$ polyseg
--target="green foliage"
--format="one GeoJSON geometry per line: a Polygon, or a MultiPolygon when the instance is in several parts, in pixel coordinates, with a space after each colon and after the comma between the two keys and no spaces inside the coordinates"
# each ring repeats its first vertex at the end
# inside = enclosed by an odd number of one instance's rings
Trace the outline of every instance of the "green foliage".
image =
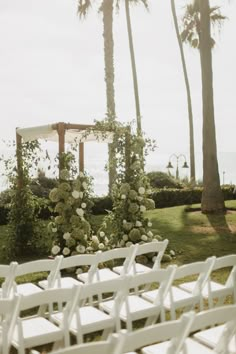
{"type": "Polygon", "coordinates": [[[159,171],[154,171],[147,173],[147,175],[148,179],[149,177],[151,187],[156,188],[176,188],[180,189],[183,188],[183,185],[178,181],[171,176],[166,173],[159,171]]]}

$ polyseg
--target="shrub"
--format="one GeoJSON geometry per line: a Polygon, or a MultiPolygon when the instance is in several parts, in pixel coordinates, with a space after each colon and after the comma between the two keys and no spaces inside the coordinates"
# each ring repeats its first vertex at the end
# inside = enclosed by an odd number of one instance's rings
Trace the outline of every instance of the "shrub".
{"type": "Polygon", "coordinates": [[[158,171],[155,171],[147,173],[147,175],[150,181],[150,185],[154,188],[176,188],[180,189],[183,188],[183,185],[178,181],[171,176],[166,173],[158,171]]]}

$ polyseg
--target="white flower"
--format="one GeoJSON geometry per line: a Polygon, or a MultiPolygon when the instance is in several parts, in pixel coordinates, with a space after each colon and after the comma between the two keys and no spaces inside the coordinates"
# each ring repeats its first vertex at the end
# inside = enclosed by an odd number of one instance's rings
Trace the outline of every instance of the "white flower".
{"type": "Polygon", "coordinates": [[[120,247],[124,247],[125,246],[125,242],[126,241],[122,240],[120,241],[118,246],[120,247]]]}
{"type": "Polygon", "coordinates": [[[154,238],[153,237],[152,242],[158,242],[158,240],[154,238]]]}
{"type": "Polygon", "coordinates": [[[57,254],[60,252],[60,247],[58,245],[54,245],[51,250],[52,254],[56,255],[57,254]]]}
{"type": "Polygon", "coordinates": [[[76,273],[78,275],[83,273],[83,270],[81,268],[77,268],[76,273]]]}
{"type": "Polygon", "coordinates": [[[157,256],[153,256],[152,261],[154,264],[157,258],[157,256]]]}
{"type": "Polygon", "coordinates": [[[88,189],[86,188],[88,187],[86,182],[83,182],[82,185],[84,189],[88,189]]]}
{"type": "Polygon", "coordinates": [[[146,207],[143,205],[140,206],[140,211],[143,212],[147,211],[146,210],[146,207]]]}
{"type": "Polygon", "coordinates": [[[149,221],[147,225],[148,227],[152,227],[152,222],[149,221]]]}
{"type": "Polygon", "coordinates": [[[143,195],[145,192],[145,188],[143,187],[139,187],[138,191],[140,195],[143,195]]]}
{"type": "Polygon", "coordinates": [[[109,242],[108,238],[106,236],[104,239],[105,244],[108,244],[109,242]]]}
{"type": "Polygon", "coordinates": [[[87,205],[85,204],[87,203],[82,203],[81,206],[84,210],[85,209],[87,205]]]}
{"type": "Polygon", "coordinates": [[[83,178],[84,177],[84,173],[83,172],[79,172],[79,177],[83,178]]]}
{"type": "Polygon", "coordinates": [[[143,224],[139,221],[136,221],[135,226],[137,227],[141,227],[142,225],[143,224]]]}
{"type": "Polygon", "coordinates": [[[139,196],[138,195],[137,199],[140,203],[143,199],[143,197],[139,196]]]}
{"type": "Polygon", "coordinates": [[[152,194],[152,190],[150,189],[148,189],[147,192],[148,195],[152,194]]]}
{"type": "Polygon", "coordinates": [[[85,253],[86,248],[84,248],[86,247],[82,245],[78,245],[76,248],[76,251],[79,253],[85,253]]]}
{"type": "Polygon", "coordinates": [[[72,194],[73,198],[78,199],[80,195],[80,193],[78,191],[74,190],[73,190],[72,194]]]}
{"type": "Polygon", "coordinates": [[[70,254],[70,249],[68,247],[64,247],[63,252],[62,250],[63,255],[67,256],[68,255],[70,254]]]}
{"type": "Polygon", "coordinates": [[[170,254],[171,256],[175,256],[175,251],[174,250],[170,250],[170,254]]]}
{"type": "Polygon", "coordinates": [[[83,196],[83,192],[79,192],[79,196],[82,200],[83,196]]]}
{"type": "Polygon", "coordinates": [[[57,228],[52,228],[52,232],[54,233],[57,232],[57,228]]]}
{"type": "Polygon", "coordinates": [[[147,235],[150,237],[154,236],[152,235],[154,234],[150,231],[148,231],[147,235]]]}
{"type": "Polygon", "coordinates": [[[71,233],[67,232],[63,234],[63,239],[68,240],[70,238],[70,234],[71,233]]]}
{"type": "Polygon", "coordinates": [[[122,238],[124,241],[128,241],[128,235],[125,234],[125,236],[124,234],[122,238]]]}
{"type": "Polygon", "coordinates": [[[124,194],[122,194],[121,197],[121,199],[124,199],[122,200],[126,199],[126,195],[124,194]]]}
{"type": "Polygon", "coordinates": [[[105,245],[103,243],[99,243],[98,247],[100,250],[104,249],[105,245]]]}
{"type": "Polygon", "coordinates": [[[92,237],[92,242],[97,243],[95,244],[99,244],[99,241],[97,236],[95,235],[93,236],[92,237]]]}
{"type": "Polygon", "coordinates": [[[83,209],[82,208],[78,208],[77,207],[76,212],[79,216],[83,217],[84,213],[83,209]]]}
{"type": "Polygon", "coordinates": [[[86,242],[87,238],[87,234],[84,235],[84,239],[86,242]]]}
{"type": "Polygon", "coordinates": [[[102,238],[106,235],[105,234],[102,230],[100,233],[100,237],[102,238]]]}
{"type": "Polygon", "coordinates": [[[149,238],[145,235],[142,235],[141,238],[143,241],[147,241],[148,239],[149,238]]]}
{"type": "Polygon", "coordinates": [[[89,252],[93,251],[93,247],[89,246],[89,248],[88,246],[86,250],[89,252]]]}
{"type": "Polygon", "coordinates": [[[126,245],[125,243],[126,247],[129,247],[134,244],[130,241],[128,241],[127,243],[126,241],[126,245]]]}

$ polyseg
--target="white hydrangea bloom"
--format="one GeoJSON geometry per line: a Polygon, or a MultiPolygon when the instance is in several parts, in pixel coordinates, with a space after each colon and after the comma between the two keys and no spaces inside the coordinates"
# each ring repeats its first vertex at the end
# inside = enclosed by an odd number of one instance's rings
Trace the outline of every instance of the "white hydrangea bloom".
{"type": "Polygon", "coordinates": [[[128,223],[127,222],[124,218],[123,223],[124,224],[128,223]]]}
{"type": "Polygon", "coordinates": [[[106,236],[104,239],[105,244],[107,245],[109,242],[108,238],[106,236]]]}
{"type": "Polygon", "coordinates": [[[152,222],[149,221],[147,225],[148,227],[152,227],[152,222]]]}
{"type": "Polygon", "coordinates": [[[103,243],[99,243],[98,248],[101,250],[105,248],[105,245],[103,243]]]}
{"type": "Polygon", "coordinates": [[[143,187],[139,187],[138,191],[140,195],[143,195],[145,192],[145,188],[143,187]]]}
{"type": "Polygon", "coordinates": [[[86,233],[84,236],[84,240],[86,241],[88,237],[86,233]]]}
{"type": "Polygon", "coordinates": [[[93,242],[97,244],[99,244],[99,241],[97,236],[95,235],[93,235],[92,238],[92,242],[93,242]]]}
{"type": "Polygon", "coordinates": [[[72,194],[73,198],[78,199],[80,197],[80,193],[78,191],[74,190],[73,190],[72,194]]]}
{"type": "Polygon", "coordinates": [[[51,250],[51,253],[54,255],[58,254],[60,251],[60,247],[58,245],[54,245],[51,250]]]}
{"type": "Polygon", "coordinates": [[[142,235],[141,238],[143,241],[147,241],[148,239],[149,238],[145,235],[142,235]]]}
{"type": "Polygon", "coordinates": [[[68,232],[67,232],[63,234],[63,239],[68,240],[70,238],[71,234],[68,232]]]}
{"type": "Polygon", "coordinates": [[[124,247],[125,245],[125,241],[123,240],[121,240],[119,244],[119,247],[124,247]]]}
{"type": "Polygon", "coordinates": [[[55,233],[57,232],[57,228],[52,228],[52,232],[55,233]]]}
{"type": "Polygon", "coordinates": [[[78,275],[83,273],[83,270],[81,268],[77,268],[76,273],[78,275]]]}
{"type": "Polygon", "coordinates": [[[79,253],[85,253],[86,248],[84,248],[86,247],[82,245],[78,245],[76,248],[76,251],[79,253]]]}
{"type": "Polygon", "coordinates": [[[82,203],[81,206],[84,210],[85,209],[87,205],[85,204],[87,203],[82,203]]]}
{"type": "Polygon", "coordinates": [[[81,198],[82,200],[83,196],[83,192],[79,192],[79,198],[81,198]]]}
{"type": "Polygon", "coordinates": [[[89,246],[88,246],[86,250],[89,252],[93,251],[93,247],[89,246]]]}
{"type": "Polygon", "coordinates": [[[147,192],[148,195],[152,194],[152,190],[150,189],[148,189],[147,192]]]}
{"type": "Polygon", "coordinates": [[[150,237],[154,236],[152,235],[154,234],[150,231],[148,231],[147,235],[150,237]]]}
{"type": "Polygon", "coordinates": [[[153,237],[152,242],[158,242],[158,240],[154,238],[153,237]]]}
{"type": "Polygon", "coordinates": [[[64,247],[63,251],[62,252],[64,256],[66,256],[70,254],[70,249],[68,247],[64,247]]]}
{"type": "Polygon", "coordinates": [[[82,182],[82,185],[84,189],[88,189],[86,188],[88,187],[86,182],[84,182],[86,181],[82,182]]]}
{"type": "Polygon", "coordinates": [[[79,177],[83,178],[84,177],[84,173],[83,172],[79,172],[79,177]]]}
{"type": "Polygon", "coordinates": [[[102,230],[100,233],[100,237],[102,238],[106,235],[105,234],[102,230]]]}
{"type": "Polygon", "coordinates": [[[122,200],[126,199],[126,195],[124,194],[122,194],[121,197],[122,200]]]}
{"type": "Polygon", "coordinates": [[[122,239],[125,241],[128,241],[129,237],[128,239],[128,235],[124,234],[126,235],[123,235],[122,239]]]}
{"type": "Polygon", "coordinates": [[[146,210],[146,207],[143,205],[140,206],[140,211],[143,212],[147,211],[146,210]]]}
{"type": "Polygon", "coordinates": [[[138,195],[137,199],[140,203],[143,199],[143,197],[139,196],[138,195]]]}
{"type": "Polygon", "coordinates": [[[171,256],[175,256],[175,251],[174,250],[170,250],[170,254],[171,256]]]}
{"type": "Polygon", "coordinates": [[[142,222],[141,222],[137,220],[135,224],[136,227],[141,227],[142,226],[142,222]]]}
{"type": "Polygon", "coordinates": [[[83,217],[84,213],[84,210],[82,208],[78,208],[77,207],[76,212],[79,216],[83,217]]]}
{"type": "Polygon", "coordinates": [[[127,242],[126,243],[126,247],[129,247],[134,244],[130,241],[129,241],[127,242]]]}

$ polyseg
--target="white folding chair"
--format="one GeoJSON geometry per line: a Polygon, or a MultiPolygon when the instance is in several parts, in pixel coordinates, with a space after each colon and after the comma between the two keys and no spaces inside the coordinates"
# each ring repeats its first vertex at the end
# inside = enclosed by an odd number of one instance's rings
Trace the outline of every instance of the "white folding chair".
{"type": "Polygon", "coordinates": [[[52,352],[51,354],[116,354],[115,351],[120,338],[119,334],[114,333],[108,337],[108,340],[104,341],[98,341],[81,344],[70,346],[72,347],[64,348],[64,349],[52,352]]]}
{"type": "MultiPolygon", "coordinates": [[[[209,281],[204,287],[202,292],[203,298],[208,300],[209,306],[211,309],[214,305],[214,299],[215,301],[215,305],[222,305],[226,297],[230,295],[233,296],[234,302],[236,302],[236,255],[229,255],[216,258],[212,271],[222,270],[226,268],[230,268],[230,272],[224,284],[214,281],[216,280],[209,279],[209,281]]],[[[195,285],[195,282],[191,282],[180,285],[181,288],[187,291],[192,291],[195,285]]]]}
{"type": "MultiPolygon", "coordinates": [[[[29,274],[45,272],[47,279],[47,283],[49,288],[54,286],[58,272],[63,256],[58,256],[53,259],[46,259],[36,260],[29,262],[23,263],[18,265],[15,273],[16,277],[22,277],[29,274]]],[[[22,295],[29,295],[35,293],[42,292],[41,288],[35,284],[31,282],[24,282],[26,283],[16,284],[15,287],[15,291],[22,295]]]]}
{"type": "MultiPolygon", "coordinates": [[[[125,300],[126,291],[129,278],[127,277],[121,277],[118,279],[114,279],[106,281],[93,283],[78,286],[79,290],[78,295],[75,299],[69,310],[68,321],[69,330],[77,339],[77,343],[82,343],[85,334],[101,331],[103,332],[101,339],[106,339],[108,335],[114,330],[119,331],[120,329],[120,310],[121,306],[125,300]],[[102,304],[106,296],[113,294],[114,300],[112,309],[108,315],[97,306],[102,304]],[[97,298],[96,304],[91,303],[91,300],[96,296],[97,298]]],[[[62,317],[62,313],[59,312],[51,316],[55,323],[60,324],[62,317]]]]}
{"type": "Polygon", "coordinates": [[[186,344],[188,349],[188,353],[195,354],[199,353],[204,354],[212,353],[227,354],[236,352],[236,305],[224,305],[226,306],[219,307],[201,312],[197,314],[191,327],[190,332],[194,333],[192,337],[187,339],[186,344]]]}
{"type": "Polygon", "coordinates": [[[19,354],[24,354],[26,349],[32,348],[46,344],[53,343],[53,348],[56,349],[60,347],[69,346],[70,342],[66,310],[63,311],[63,315],[61,319],[61,325],[57,326],[51,321],[51,317],[54,312],[52,307],[59,302],[64,304],[72,301],[75,296],[77,289],[76,287],[69,289],[50,289],[40,292],[22,296],[21,297],[18,314],[19,316],[16,323],[12,338],[12,345],[17,349],[19,354]],[[28,310],[39,307],[39,311],[33,315],[29,316],[21,316],[23,311],[28,310]],[[49,312],[45,313],[47,308],[49,312]]]}
{"type": "MultiPolygon", "coordinates": [[[[89,274],[86,280],[87,282],[91,282],[94,273],[98,266],[99,258],[99,253],[94,254],[87,254],[75,255],[67,257],[64,257],[60,263],[60,265],[57,269],[56,280],[53,285],[54,288],[69,288],[79,284],[82,283],[76,279],[76,275],[75,270],[81,267],[86,266],[90,267],[89,274]],[[73,269],[75,276],[62,276],[62,272],[69,269],[73,269]]],[[[39,282],[40,287],[44,288],[44,289],[48,288],[49,284],[48,285],[48,280],[44,280],[39,282]]],[[[49,286],[52,287],[52,285],[49,286]]]]}
{"type": "Polygon", "coordinates": [[[198,275],[195,285],[191,292],[183,289],[183,286],[188,283],[184,282],[181,285],[175,286],[174,285],[170,287],[169,295],[165,298],[164,303],[164,307],[171,312],[171,318],[174,319],[176,318],[176,310],[180,308],[187,310],[191,309],[196,305],[200,305],[200,310],[203,310],[203,302],[202,291],[205,285],[206,285],[215,262],[215,256],[209,258],[205,261],[196,262],[189,264],[184,265],[177,268],[174,276],[174,281],[183,279],[188,276],[198,275]]]}
{"type": "Polygon", "coordinates": [[[12,295],[13,293],[14,284],[16,269],[18,265],[18,263],[16,262],[12,262],[8,265],[0,265],[0,278],[3,278],[2,286],[0,289],[0,298],[6,298],[12,295]]]}
{"type": "Polygon", "coordinates": [[[19,310],[20,296],[16,295],[9,298],[1,298],[0,301],[0,353],[3,354],[9,354],[10,350],[13,332],[16,323],[17,317],[16,313],[17,314],[19,310]]]}
{"type": "Polygon", "coordinates": [[[128,273],[134,260],[137,251],[138,245],[132,245],[129,247],[117,248],[99,253],[99,265],[102,265],[102,268],[95,268],[87,273],[83,273],[78,275],[78,279],[86,284],[88,276],[92,277],[92,281],[102,281],[119,278],[117,277],[121,276],[115,272],[111,269],[103,265],[107,262],[114,262],[118,261],[122,259],[123,261],[123,271],[121,275],[128,273]]]}
{"type": "Polygon", "coordinates": [[[195,316],[194,312],[190,312],[182,315],[180,319],[173,321],[169,321],[144,328],[131,332],[126,332],[122,331],[122,335],[117,348],[116,354],[122,354],[136,350],[140,350],[144,354],[172,354],[185,353],[183,349],[186,337],[187,337],[193,321],[195,316]]]}
{"type": "MultiPolygon", "coordinates": [[[[162,241],[150,242],[143,244],[138,244],[138,248],[136,253],[136,257],[147,254],[153,254],[153,258],[155,258],[152,267],[139,263],[138,262],[134,260],[128,274],[135,274],[149,271],[159,269],[161,265],[161,260],[167,247],[169,241],[166,239],[162,241]]],[[[119,274],[123,274],[128,271],[122,266],[117,266],[113,268],[113,271],[117,272],[119,274]]]]}
{"type": "MultiPolygon", "coordinates": [[[[176,266],[170,266],[166,269],[160,269],[138,274],[131,276],[130,281],[128,285],[130,290],[135,288],[135,291],[128,294],[126,302],[122,305],[120,313],[120,319],[126,323],[127,330],[130,331],[132,330],[134,321],[142,319],[146,319],[145,326],[155,323],[160,316],[162,321],[165,320],[165,311],[163,305],[163,298],[168,291],[171,283],[168,279],[173,278],[173,274],[175,271],[176,266]],[[146,286],[156,285],[159,284],[158,290],[152,302],[148,301],[141,295],[145,293],[146,286]]],[[[108,313],[111,313],[113,306],[114,302],[115,301],[111,299],[100,304],[100,308],[101,308],[108,313]]]]}

